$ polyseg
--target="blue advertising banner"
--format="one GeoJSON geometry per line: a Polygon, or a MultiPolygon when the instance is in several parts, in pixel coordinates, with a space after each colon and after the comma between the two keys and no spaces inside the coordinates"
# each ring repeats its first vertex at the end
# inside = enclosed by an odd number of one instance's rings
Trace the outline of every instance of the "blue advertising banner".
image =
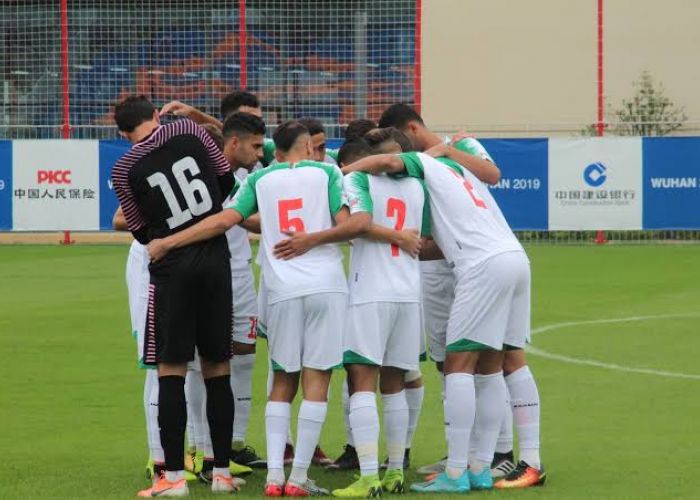
{"type": "Polygon", "coordinates": [[[111,230],[113,216],[118,206],[118,201],[112,188],[110,179],[112,167],[120,157],[128,151],[130,147],[128,142],[121,140],[105,140],[100,141],[99,154],[99,188],[100,212],[99,221],[101,230],[111,230]]]}
{"type": "Polygon", "coordinates": [[[481,142],[501,170],[501,180],[495,186],[491,186],[491,191],[509,224],[513,230],[547,230],[548,226],[548,139],[482,139],[481,142]]]}
{"type": "Polygon", "coordinates": [[[643,229],[700,229],[700,137],[679,137],[677,138],[644,138],[643,143],[643,229]]]}
{"type": "Polygon", "coordinates": [[[13,188],[12,175],[13,171],[12,152],[12,141],[8,140],[0,140],[0,230],[11,230],[13,223],[13,188]]]}

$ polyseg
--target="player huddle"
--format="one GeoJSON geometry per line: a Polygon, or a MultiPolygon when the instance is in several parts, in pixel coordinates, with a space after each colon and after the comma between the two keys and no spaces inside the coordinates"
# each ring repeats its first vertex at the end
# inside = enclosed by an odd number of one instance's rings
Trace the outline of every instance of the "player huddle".
{"type": "Polygon", "coordinates": [[[539,394],[523,355],[530,328],[530,269],[527,257],[485,184],[498,182],[500,173],[485,149],[473,138],[460,136],[447,141],[430,131],[411,107],[397,103],[384,110],[378,126],[366,119],[349,124],[344,145],[330,157],[326,153],[324,128],[314,119],[291,120],[277,126],[269,142],[256,96],[237,91],[222,100],[223,123],[177,101],[160,111],[187,117],[161,126],[158,111],[143,97],[130,97],[116,106],[115,118],[121,134],[134,146],[115,166],[111,178],[120,203],[114,227],[130,230],[135,238],[126,268],[132,321],[143,363],[158,368],[147,373],[144,395],[154,483],[139,496],[187,496],[186,473],[195,472],[217,492],[234,492],[245,482],[230,472],[251,470],[244,466],[267,468],[265,496],[308,496],[369,497],[404,492],[404,473],[424,394],[418,360],[425,355],[424,333],[428,334],[430,354],[442,376],[447,458],[418,470],[429,477],[409,488],[418,492],[465,493],[473,489],[518,488],[544,484],[545,476],[539,455],[539,394]],[[270,369],[265,419],[267,458],[265,463],[245,442],[251,399],[256,332],[267,339],[270,369]],[[344,366],[346,375],[343,399],[348,442],[342,455],[332,463],[317,446],[327,410],[328,389],[333,368],[344,366]],[[306,475],[312,461],[333,468],[360,469],[359,479],[347,487],[329,492],[306,475]],[[261,233],[258,257],[261,273],[256,304],[247,231],[261,233]],[[290,444],[291,405],[301,384],[302,400],[298,414],[296,446],[290,444]],[[379,430],[384,432],[388,457],[379,478],[379,430]],[[341,242],[351,242],[350,269],[345,275],[341,242]],[[513,458],[513,425],[518,431],[520,462],[513,458]],[[380,426],[376,392],[379,387],[385,422],[380,426]],[[190,446],[184,457],[186,428],[190,446]],[[292,463],[288,478],[283,465],[292,463]]]}

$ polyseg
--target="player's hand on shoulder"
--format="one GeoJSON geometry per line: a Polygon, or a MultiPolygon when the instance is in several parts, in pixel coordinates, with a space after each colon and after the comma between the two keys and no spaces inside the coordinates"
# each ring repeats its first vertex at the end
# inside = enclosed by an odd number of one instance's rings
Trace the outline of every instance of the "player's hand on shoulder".
{"type": "Polygon", "coordinates": [[[422,247],[422,240],[419,234],[419,231],[415,229],[405,229],[400,232],[400,239],[398,244],[400,248],[414,258],[418,257],[419,254],[422,247]]]}
{"type": "Polygon", "coordinates": [[[450,145],[453,145],[464,139],[476,137],[472,134],[465,132],[467,131],[460,130],[459,132],[452,137],[450,141],[450,145]]]}
{"type": "Polygon", "coordinates": [[[312,248],[316,245],[316,237],[312,234],[301,232],[294,232],[286,231],[283,233],[290,237],[288,239],[278,242],[274,248],[274,254],[276,258],[283,260],[289,260],[295,257],[302,255],[312,248]]]}
{"type": "Polygon", "coordinates": [[[191,115],[194,109],[192,106],[183,103],[179,101],[174,100],[164,105],[161,109],[159,113],[162,116],[166,114],[174,114],[172,115],[187,117],[191,115]]]}
{"type": "Polygon", "coordinates": [[[155,239],[148,242],[147,249],[151,262],[155,262],[161,260],[169,251],[169,247],[165,239],[155,239]]]}

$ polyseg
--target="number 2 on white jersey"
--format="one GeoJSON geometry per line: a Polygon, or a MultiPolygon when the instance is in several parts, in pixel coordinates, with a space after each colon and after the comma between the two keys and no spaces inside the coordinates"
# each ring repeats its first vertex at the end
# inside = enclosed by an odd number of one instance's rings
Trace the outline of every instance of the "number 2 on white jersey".
{"type": "MultiPolygon", "coordinates": [[[[387,202],[387,210],[386,215],[390,218],[396,217],[396,221],[394,229],[398,231],[402,230],[404,226],[406,214],[406,205],[404,201],[397,198],[389,198],[387,202]]],[[[391,252],[393,257],[399,257],[399,246],[391,243],[391,252]]]]}
{"type": "Polygon", "coordinates": [[[196,176],[201,172],[199,166],[192,157],[185,157],[173,164],[172,169],[173,174],[187,204],[187,208],[182,210],[172,187],[164,173],[157,172],[146,178],[151,187],[159,187],[169,208],[172,215],[166,221],[171,230],[176,228],[192,219],[209,211],[213,205],[211,197],[206,185],[201,179],[194,179],[188,180],[184,172],[189,172],[191,176],[196,176]],[[201,201],[197,200],[195,193],[199,193],[201,201]]]}
{"type": "Polygon", "coordinates": [[[476,206],[480,208],[487,209],[486,203],[482,199],[478,198],[474,192],[474,187],[470,181],[462,177],[456,172],[453,170],[448,168],[449,171],[456,177],[463,182],[463,184],[469,195],[472,200],[476,206]]]}

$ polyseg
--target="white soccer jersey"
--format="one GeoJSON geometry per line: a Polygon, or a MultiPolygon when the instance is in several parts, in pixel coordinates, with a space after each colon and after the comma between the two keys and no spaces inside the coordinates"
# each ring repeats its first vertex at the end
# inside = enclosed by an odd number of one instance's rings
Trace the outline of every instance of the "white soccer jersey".
{"type": "Polygon", "coordinates": [[[487,187],[472,174],[455,162],[446,158],[435,159],[423,153],[402,153],[400,156],[405,166],[407,175],[425,180],[426,186],[429,194],[433,236],[445,255],[447,261],[455,264],[458,270],[472,267],[494,255],[510,251],[523,251],[522,247],[508,225],[499,208],[487,187]]]}
{"type": "MultiPolygon", "coordinates": [[[[371,302],[420,302],[420,274],[419,261],[406,253],[397,246],[364,238],[359,238],[353,241],[349,278],[350,300],[351,304],[359,304],[371,302]]],[[[352,213],[366,212],[372,215],[374,224],[399,230],[413,228],[424,234],[429,233],[429,211],[423,183],[414,178],[394,179],[384,176],[372,176],[362,172],[353,172],[344,178],[344,188],[352,213]]]]}
{"type": "Polygon", "coordinates": [[[303,161],[296,164],[279,163],[249,175],[227,208],[234,209],[246,218],[259,211],[261,217],[262,237],[260,250],[263,254],[261,261],[270,304],[289,299],[318,293],[335,292],[348,293],[342,262],[342,252],[337,244],[322,245],[312,249],[303,255],[287,261],[274,258],[273,249],[275,244],[287,238],[285,231],[315,232],[331,228],[333,223],[333,216],[345,205],[342,189],[342,174],[337,166],[311,161],[303,161]]]}
{"type": "MultiPolygon", "coordinates": [[[[226,235],[231,256],[230,263],[232,275],[241,274],[251,271],[252,254],[247,231],[243,228],[239,226],[235,226],[226,232],[226,235]]],[[[234,188],[231,193],[223,203],[224,208],[230,204],[234,194],[240,189],[241,181],[236,177],[234,188]]]]}

